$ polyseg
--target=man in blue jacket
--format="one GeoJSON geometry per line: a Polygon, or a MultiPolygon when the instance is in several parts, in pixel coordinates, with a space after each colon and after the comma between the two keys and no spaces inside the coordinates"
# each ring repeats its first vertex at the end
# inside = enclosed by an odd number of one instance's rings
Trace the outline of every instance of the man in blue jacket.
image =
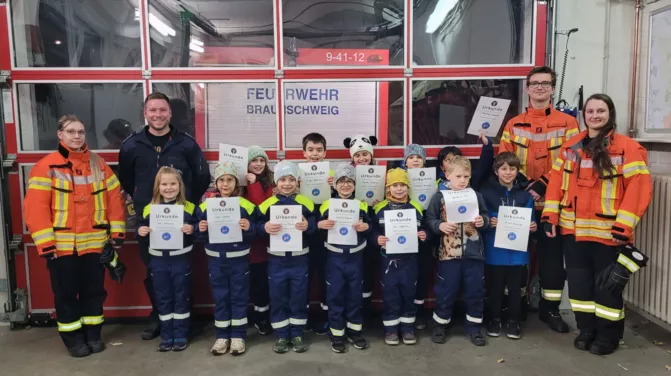
{"type": "MultiPolygon", "coordinates": [[[[170,124],[171,114],[169,98],[164,94],[156,92],[146,97],[144,104],[144,114],[147,124],[142,130],[135,132],[124,141],[119,153],[119,170],[118,177],[125,192],[131,195],[136,213],[142,213],[145,206],[151,202],[154,179],[160,167],[165,166],[174,167],[180,172],[186,188],[187,200],[196,204],[200,202],[202,196],[209,187],[211,180],[209,168],[200,147],[192,137],[185,133],[177,130],[170,124]]],[[[143,331],[142,338],[148,340],[156,338],[160,332],[160,324],[153,295],[153,286],[150,272],[148,268],[144,283],[152,305],[149,327],[143,331]]],[[[149,264],[148,242],[139,242],[141,257],[145,265],[149,264]]]]}

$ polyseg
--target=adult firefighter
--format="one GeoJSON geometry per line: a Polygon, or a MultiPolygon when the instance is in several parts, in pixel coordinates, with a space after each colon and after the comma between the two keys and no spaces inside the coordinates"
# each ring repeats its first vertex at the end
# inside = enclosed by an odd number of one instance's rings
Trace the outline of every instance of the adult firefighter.
{"type": "MultiPolygon", "coordinates": [[[[155,92],[146,97],[144,104],[144,116],[148,125],[135,132],[124,141],[119,153],[119,179],[125,192],[132,194],[135,213],[141,215],[145,206],[152,201],[154,179],[160,167],[167,166],[177,169],[180,173],[186,188],[187,200],[195,204],[200,203],[202,196],[210,185],[211,179],[208,165],[198,144],[190,135],[176,129],[170,122],[172,115],[169,98],[164,94],[155,92]]],[[[160,323],[155,300],[151,272],[147,267],[144,284],[152,306],[152,311],[149,317],[149,325],[142,333],[142,339],[149,340],[156,338],[160,332],[160,323]]],[[[139,241],[140,255],[145,265],[149,264],[149,243],[147,239],[139,241]]]]}
{"type": "MultiPolygon", "coordinates": [[[[514,152],[521,160],[520,172],[526,175],[531,182],[528,188],[536,203],[536,218],[540,217],[543,206],[542,201],[552,168],[552,164],[564,142],[580,132],[576,119],[552,108],[551,100],[556,84],[556,74],[548,66],[534,68],[528,73],[526,91],[529,97],[529,107],[522,113],[513,118],[506,124],[501,139],[499,152],[514,152]]],[[[564,260],[561,245],[556,239],[549,239],[543,231],[537,231],[536,253],[538,258],[538,272],[541,288],[541,300],[539,304],[539,318],[548,324],[551,329],[557,332],[566,333],[569,329],[559,313],[559,306],[566,277],[564,266],[564,260]]]]}
{"type": "Polygon", "coordinates": [[[72,356],[81,357],[104,350],[104,344],[101,340],[101,328],[103,321],[103,304],[107,295],[104,286],[105,267],[109,268],[111,277],[120,283],[126,268],[120,263],[114,250],[122,245],[125,233],[125,207],[121,196],[119,181],[110,168],[99,156],[88,150],[85,140],[85,129],[83,124],[75,115],[66,115],[59,120],[57,134],[60,141],[58,150],[41,159],[31,170],[24,206],[24,218],[40,256],[47,260],[54,297],[58,328],[61,338],[72,356]]]}
{"type": "Polygon", "coordinates": [[[574,340],[575,347],[599,355],[611,354],[617,347],[624,331],[624,316],[622,292],[631,274],[647,264],[647,257],[631,246],[634,229],[650,203],[652,196],[652,183],[647,164],[647,152],[640,144],[626,136],[616,133],[616,112],[612,101],[606,94],[593,94],[585,103],[584,119],[588,129],[564,144],[553,166],[553,170],[547,190],[545,207],[542,218],[546,235],[551,238],[561,233],[566,261],[570,300],[580,334],[574,340]]]}

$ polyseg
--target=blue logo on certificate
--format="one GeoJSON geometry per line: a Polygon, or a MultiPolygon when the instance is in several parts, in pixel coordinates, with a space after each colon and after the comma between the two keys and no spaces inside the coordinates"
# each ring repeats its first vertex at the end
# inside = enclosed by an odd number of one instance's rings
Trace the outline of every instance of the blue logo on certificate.
{"type": "Polygon", "coordinates": [[[285,242],[289,242],[291,240],[291,236],[288,234],[283,234],[282,236],[282,240],[285,242]]]}
{"type": "Polygon", "coordinates": [[[167,232],[162,234],[162,239],[166,241],[170,240],[171,239],[171,235],[167,232]]]}
{"type": "Polygon", "coordinates": [[[482,125],[482,129],[488,129],[490,127],[490,123],[488,122],[484,122],[482,125]]]}
{"type": "Polygon", "coordinates": [[[367,192],[366,193],[366,197],[368,198],[372,198],[374,195],[373,191],[369,191],[367,192]]]}
{"type": "Polygon", "coordinates": [[[318,196],[320,194],[320,190],[316,188],[312,190],[312,195],[314,196],[318,196]]]}
{"type": "Polygon", "coordinates": [[[462,214],[466,213],[467,209],[465,205],[464,207],[463,205],[459,207],[458,210],[459,213],[462,214]]]}
{"type": "Polygon", "coordinates": [[[342,227],[339,232],[343,236],[348,234],[348,229],[346,227],[342,227]]]}
{"type": "Polygon", "coordinates": [[[427,198],[425,194],[420,194],[418,197],[418,198],[420,202],[424,202],[427,198]]]}
{"type": "Polygon", "coordinates": [[[220,230],[222,234],[228,234],[229,232],[229,227],[227,226],[222,226],[220,230]]]}
{"type": "Polygon", "coordinates": [[[516,238],[517,237],[515,233],[514,232],[510,232],[508,235],[508,239],[512,241],[514,241],[516,238]]]}
{"type": "Polygon", "coordinates": [[[404,244],[406,241],[407,240],[405,236],[399,236],[398,239],[398,243],[400,244],[404,244]]]}

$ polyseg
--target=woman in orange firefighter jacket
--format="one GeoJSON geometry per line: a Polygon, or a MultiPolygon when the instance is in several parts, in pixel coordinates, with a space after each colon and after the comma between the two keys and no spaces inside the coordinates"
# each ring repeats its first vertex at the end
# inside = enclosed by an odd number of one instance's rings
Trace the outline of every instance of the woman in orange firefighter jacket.
{"type": "Polygon", "coordinates": [[[546,200],[542,218],[547,236],[553,238],[561,234],[565,258],[569,288],[569,297],[580,333],[574,340],[575,347],[599,355],[611,354],[617,347],[624,331],[624,316],[622,291],[632,273],[645,265],[647,258],[631,246],[624,246],[633,242],[634,229],[652,199],[652,183],[647,164],[647,151],[633,139],[616,133],[616,113],[612,100],[606,94],[593,94],[585,104],[584,119],[588,129],[562,145],[560,154],[553,164],[553,169],[546,193],[546,200]]]}
{"type": "Polygon", "coordinates": [[[101,328],[103,321],[103,304],[107,295],[104,286],[105,267],[109,268],[112,278],[120,282],[125,269],[117,259],[116,251],[123,242],[125,231],[125,210],[118,179],[101,157],[88,150],[85,140],[85,129],[83,124],[75,115],[65,115],[59,121],[57,134],[60,141],[58,150],[41,159],[31,170],[24,206],[24,218],[40,256],[47,260],[56,309],[58,329],[62,339],[72,356],[81,357],[105,349],[101,337],[101,328]]]}

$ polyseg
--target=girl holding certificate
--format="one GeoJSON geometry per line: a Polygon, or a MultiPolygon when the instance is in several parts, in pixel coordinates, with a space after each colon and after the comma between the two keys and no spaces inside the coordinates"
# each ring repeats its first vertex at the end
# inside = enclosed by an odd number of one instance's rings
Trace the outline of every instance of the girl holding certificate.
{"type": "Polygon", "coordinates": [[[251,243],[255,235],[253,224],[255,222],[257,210],[254,204],[244,198],[239,197],[240,191],[234,163],[224,162],[215,166],[214,175],[217,192],[216,197],[208,199],[198,207],[197,212],[199,237],[205,241],[205,249],[209,262],[209,273],[215,305],[215,313],[216,340],[211,350],[212,355],[224,355],[230,349],[231,355],[241,355],[246,351],[245,344],[247,324],[247,305],[249,298],[249,257],[251,243]]]}
{"type": "Polygon", "coordinates": [[[414,302],[416,290],[418,263],[417,258],[418,248],[426,245],[419,245],[417,240],[426,241],[427,235],[422,227],[423,211],[420,204],[410,199],[409,194],[410,183],[407,172],[399,168],[388,170],[386,178],[386,199],[374,207],[372,238],[382,247],[381,268],[381,281],[384,306],[382,316],[385,329],[385,343],[392,346],[400,344],[399,335],[399,326],[403,343],[407,345],[411,345],[416,343],[414,328],[416,309],[414,302]]]}
{"type": "Polygon", "coordinates": [[[149,266],[154,281],[153,286],[159,317],[161,322],[159,352],[186,350],[187,345],[187,337],[189,329],[191,282],[191,261],[190,252],[193,248],[194,236],[194,227],[198,222],[194,215],[195,205],[186,200],[185,186],[178,171],[171,167],[164,166],[159,169],[154,182],[152,202],[144,208],[142,219],[137,230],[140,242],[149,242],[149,251],[150,257],[149,266]],[[160,242],[175,243],[173,237],[178,239],[180,234],[182,238],[178,248],[166,249],[160,242]],[[148,240],[152,232],[156,233],[148,240]]]}

